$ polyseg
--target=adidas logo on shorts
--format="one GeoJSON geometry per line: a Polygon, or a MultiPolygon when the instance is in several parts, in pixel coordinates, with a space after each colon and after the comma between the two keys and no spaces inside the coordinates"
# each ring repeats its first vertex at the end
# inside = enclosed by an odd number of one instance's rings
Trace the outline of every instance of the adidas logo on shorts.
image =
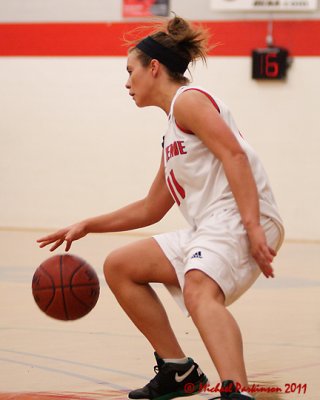
{"type": "Polygon", "coordinates": [[[201,251],[197,251],[199,252],[194,253],[191,258],[191,259],[198,258],[203,258],[202,255],[201,251]]]}

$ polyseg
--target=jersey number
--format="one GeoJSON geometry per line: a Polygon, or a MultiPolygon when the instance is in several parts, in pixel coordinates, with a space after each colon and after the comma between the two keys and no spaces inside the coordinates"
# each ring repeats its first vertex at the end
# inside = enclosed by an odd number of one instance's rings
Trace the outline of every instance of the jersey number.
{"type": "Polygon", "coordinates": [[[181,202],[179,198],[184,199],[185,197],[185,191],[181,185],[177,181],[173,170],[170,170],[169,177],[168,175],[167,180],[168,186],[173,197],[178,206],[180,206],[181,202]]]}

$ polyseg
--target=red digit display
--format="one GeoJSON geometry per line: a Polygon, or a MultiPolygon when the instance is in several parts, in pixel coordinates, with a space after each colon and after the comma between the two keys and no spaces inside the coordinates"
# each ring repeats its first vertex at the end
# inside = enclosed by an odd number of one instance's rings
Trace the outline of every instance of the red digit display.
{"type": "Polygon", "coordinates": [[[252,55],[252,78],[255,79],[278,79],[278,80],[286,78],[286,72],[288,65],[288,51],[284,49],[280,48],[274,48],[270,48],[260,49],[253,50],[252,55]]]}
{"type": "Polygon", "coordinates": [[[277,54],[275,53],[267,53],[265,57],[265,73],[267,77],[272,78],[276,78],[279,74],[279,65],[277,61],[277,54]]]}

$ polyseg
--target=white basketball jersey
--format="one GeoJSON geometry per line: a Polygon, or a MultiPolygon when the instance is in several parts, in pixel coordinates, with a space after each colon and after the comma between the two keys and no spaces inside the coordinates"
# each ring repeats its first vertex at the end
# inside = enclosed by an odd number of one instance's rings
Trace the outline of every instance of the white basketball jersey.
{"type": "Polygon", "coordinates": [[[198,87],[183,86],[179,88],[173,99],[170,110],[168,128],[164,138],[164,148],[165,174],[168,187],[175,201],[186,220],[194,227],[199,226],[204,219],[218,210],[223,209],[237,208],[236,202],[227,179],[221,162],[202,142],[195,134],[182,131],[177,125],[173,113],[173,108],[178,95],[187,90],[199,90],[209,97],[221,116],[231,129],[249,159],[257,186],[260,199],[260,213],[270,217],[282,227],[282,223],[266,173],[255,152],[242,137],[238,130],[230,112],[224,103],[218,99],[213,97],[206,91],[198,87]]]}

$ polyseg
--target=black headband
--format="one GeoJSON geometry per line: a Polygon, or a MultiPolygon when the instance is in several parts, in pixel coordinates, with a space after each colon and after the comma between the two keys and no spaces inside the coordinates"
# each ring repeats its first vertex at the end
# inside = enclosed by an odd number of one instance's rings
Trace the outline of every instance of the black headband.
{"type": "Polygon", "coordinates": [[[169,48],[164,46],[155,40],[150,36],[148,36],[137,44],[136,47],[151,58],[156,59],[161,63],[165,65],[170,70],[173,72],[177,72],[183,74],[186,70],[188,66],[189,62],[187,59],[177,54],[169,48]]]}

